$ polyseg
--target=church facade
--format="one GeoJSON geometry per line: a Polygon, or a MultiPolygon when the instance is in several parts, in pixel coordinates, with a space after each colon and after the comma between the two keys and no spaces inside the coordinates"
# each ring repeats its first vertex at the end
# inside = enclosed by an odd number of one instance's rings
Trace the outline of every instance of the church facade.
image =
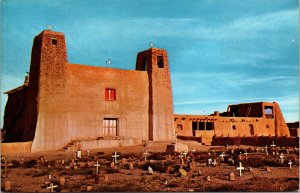
{"type": "Polygon", "coordinates": [[[124,70],[109,68],[88,66],[68,63],[66,49],[65,37],[63,33],[56,32],[49,30],[45,30],[34,38],[29,76],[29,80],[22,86],[7,92],[8,96],[4,119],[4,127],[5,133],[3,143],[10,142],[25,142],[32,141],[31,152],[59,149],[72,140],[81,140],[94,139],[98,137],[119,138],[127,137],[153,141],[174,139],[172,89],[167,54],[165,50],[153,48],[138,53],[136,63],[136,70],[124,70]]]}
{"type": "Polygon", "coordinates": [[[29,75],[22,86],[6,92],[8,99],[5,110],[3,131],[5,131],[1,146],[7,152],[14,152],[23,148],[23,152],[29,151],[34,152],[60,149],[72,141],[77,140],[118,139],[128,138],[154,141],[175,140],[176,134],[181,136],[202,137],[204,142],[211,143],[213,136],[258,136],[262,135],[283,136],[289,136],[289,132],[278,104],[266,102],[234,105],[229,106],[228,111],[223,113],[216,112],[211,115],[174,115],[171,81],[167,52],[162,49],[150,48],[137,54],[136,70],[125,70],[68,63],[65,37],[63,33],[48,30],[44,30],[34,38],[32,50],[30,69],[29,75]]]}

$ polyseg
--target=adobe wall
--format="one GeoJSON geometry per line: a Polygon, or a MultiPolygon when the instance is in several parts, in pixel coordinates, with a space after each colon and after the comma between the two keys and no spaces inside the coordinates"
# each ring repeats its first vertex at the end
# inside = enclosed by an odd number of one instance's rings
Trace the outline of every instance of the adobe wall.
{"type": "Polygon", "coordinates": [[[18,87],[21,89],[17,90],[12,93],[6,93],[8,94],[8,98],[5,109],[4,116],[4,121],[3,130],[5,130],[4,138],[3,142],[18,142],[22,141],[25,128],[26,120],[27,95],[27,86],[18,87]]]}
{"type": "Polygon", "coordinates": [[[21,142],[5,143],[1,142],[1,154],[4,155],[8,154],[23,153],[27,153],[31,151],[32,141],[28,141],[30,142],[21,142]]]}
{"type": "Polygon", "coordinates": [[[72,139],[89,138],[103,136],[103,118],[118,118],[118,122],[119,136],[124,137],[130,137],[148,140],[148,102],[149,98],[148,87],[148,77],[146,72],[108,68],[69,64],[67,67],[67,100],[68,122],[69,132],[72,139]],[[111,88],[116,89],[116,101],[105,101],[105,88],[111,88]]]}
{"type": "MultiPolygon", "coordinates": [[[[262,136],[260,135],[269,136],[269,135],[274,136],[275,134],[275,125],[274,120],[270,119],[257,118],[241,117],[227,117],[203,115],[175,115],[175,128],[177,128],[177,124],[182,124],[182,130],[176,129],[177,135],[189,136],[193,136],[192,125],[192,121],[199,122],[213,122],[214,126],[214,130],[213,134],[217,136],[251,136],[250,127],[249,125],[253,125],[254,132],[253,136],[254,135],[262,136]],[[268,126],[270,128],[267,128],[267,124],[268,126]],[[235,126],[235,129],[232,127],[235,126]]],[[[212,136],[212,131],[207,131],[202,130],[200,131],[196,131],[197,134],[194,136],[200,137],[200,135],[208,138],[212,136]]]]}
{"type": "Polygon", "coordinates": [[[189,136],[198,136],[202,135],[203,137],[208,138],[212,135],[212,132],[206,131],[192,131],[192,122],[213,122],[214,128],[214,135],[222,137],[232,137],[243,136],[247,137],[252,136],[290,136],[290,134],[279,106],[277,103],[263,102],[257,103],[252,103],[233,105],[229,105],[228,110],[225,114],[228,116],[220,116],[219,113],[211,115],[175,115],[175,121],[174,126],[178,135],[189,136]],[[266,114],[264,110],[265,107],[272,107],[273,109],[272,114],[266,114]],[[178,129],[178,124],[182,125],[182,129],[178,129]]]}
{"type": "Polygon", "coordinates": [[[287,125],[283,116],[280,108],[278,104],[279,103],[274,102],[274,106],[275,110],[274,109],[275,119],[275,128],[276,136],[290,136],[290,133],[287,125]]]}

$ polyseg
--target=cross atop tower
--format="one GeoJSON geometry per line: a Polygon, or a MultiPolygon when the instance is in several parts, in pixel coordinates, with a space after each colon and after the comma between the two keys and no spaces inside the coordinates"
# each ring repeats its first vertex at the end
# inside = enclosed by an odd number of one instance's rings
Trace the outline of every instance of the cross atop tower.
{"type": "Polygon", "coordinates": [[[50,30],[54,27],[50,24],[48,24],[47,27],[48,30],[50,30]]]}
{"type": "Polygon", "coordinates": [[[154,47],[154,43],[152,42],[149,43],[150,48],[153,48],[154,47]]]}
{"type": "Polygon", "coordinates": [[[112,63],[111,59],[107,59],[109,60],[106,60],[106,65],[107,63],[108,67],[110,67],[112,63]]]}

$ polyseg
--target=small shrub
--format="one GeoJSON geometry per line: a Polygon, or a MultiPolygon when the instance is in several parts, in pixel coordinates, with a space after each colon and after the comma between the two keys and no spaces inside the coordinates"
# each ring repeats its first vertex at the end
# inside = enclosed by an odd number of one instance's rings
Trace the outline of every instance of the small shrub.
{"type": "Polygon", "coordinates": [[[20,162],[16,160],[12,160],[12,164],[13,164],[12,168],[16,168],[21,166],[20,162]]]}
{"type": "Polygon", "coordinates": [[[35,160],[31,160],[27,162],[25,162],[25,166],[26,168],[30,168],[35,167],[35,166],[37,163],[37,161],[35,160]]]}

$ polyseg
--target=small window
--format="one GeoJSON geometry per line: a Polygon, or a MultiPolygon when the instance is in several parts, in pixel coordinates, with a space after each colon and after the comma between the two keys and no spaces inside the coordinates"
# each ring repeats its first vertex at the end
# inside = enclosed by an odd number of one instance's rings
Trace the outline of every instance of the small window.
{"type": "Polygon", "coordinates": [[[51,41],[52,45],[55,45],[56,47],[57,43],[57,39],[52,38],[51,41]]]}
{"type": "Polygon", "coordinates": [[[157,56],[157,64],[159,68],[164,68],[164,65],[163,56],[157,56]]]}
{"type": "Polygon", "coordinates": [[[192,130],[198,130],[198,123],[193,121],[192,124],[192,130]]]}
{"type": "Polygon", "coordinates": [[[205,130],[206,129],[205,126],[206,126],[204,122],[199,122],[199,130],[205,130]]]}
{"type": "Polygon", "coordinates": [[[271,106],[265,106],[265,107],[264,111],[265,109],[265,114],[268,115],[272,115],[273,113],[273,107],[271,106]]]}
{"type": "Polygon", "coordinates": [[[213,130],[214,129],[213,122],[207,122],[206,125],[206,130],[213,130]]]}
{"type": "Polygon", "coordinates": [[[266,128],[270,128],[270,127],[267,123],[266,128]]]}
{"type": "Polygon", "coordinates": [[[183,130],[182,124],[177,124],[177,129],[179,130],[183,130]]]}
{"type": "Polygon", "coordinates": [[[236,126],[234,125],[232,125],[232,129],[235,130],[236,130],[236,126]]]}
{"type": "Polygon", "coordinates": [[[105,91],[105,100],[108,101],[112,101],[116,100],[116,91],[117,90],[113,89],[106,88],[105,91]]]}

